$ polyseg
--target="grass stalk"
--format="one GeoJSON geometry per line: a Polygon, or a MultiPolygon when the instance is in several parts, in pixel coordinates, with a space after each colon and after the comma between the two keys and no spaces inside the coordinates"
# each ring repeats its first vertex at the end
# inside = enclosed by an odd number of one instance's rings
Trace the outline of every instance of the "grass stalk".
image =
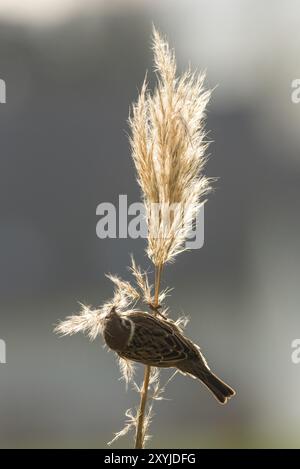
{"type": "MultiPolygon", "coordinates": [[[[147,403],[149,383],[150,379],[151,370],[151,366],[145,366],[144,375],[143,385],[141,390],[140,399],[140,404],[138,418],[136,433],[135,445],[135,449],[142,449],[144,446],[144,428],[145,412],[147,403]]],[[[162,265],[155,268],[155,286],[154,303],[153,305],[156,309],[159,305],[159,294],[161,279],[162,265]]],[[[156,313],[154,310],[154,316],[156,313]]]]}

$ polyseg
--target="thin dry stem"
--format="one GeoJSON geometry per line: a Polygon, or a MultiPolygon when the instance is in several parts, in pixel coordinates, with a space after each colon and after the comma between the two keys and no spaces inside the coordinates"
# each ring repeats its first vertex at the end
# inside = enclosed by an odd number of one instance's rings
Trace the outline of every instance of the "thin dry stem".
{"type": "Polygon", "coordinates": [[[138,419],[136,433],[135,449],[142,449],[144,445],[144,439],[145,435],[144,426],[145,412],[147,400],[149,383],[151,370],[151,366],[145,366],[143,386],[141,392],[140,408],[139,409],[138,419]]]}
{"type": "MultiPolygon", "coordinates": [[[[143,386],[141,392],[140,406],[139,410],[137,427],[136,431],[136,435],[135,448],[139,449],[143,448],[146,433],[145,428],[145,412],[147,401],[149,384],[151,372],[151,367],[146,365],[144,373],[144,379],[143,386]]],[[[154,305],[153,303],[154,308],[158,306],[159,295],[160,285],[161,279],[162,265],[155,268],[155,288],[154,305]]]]}

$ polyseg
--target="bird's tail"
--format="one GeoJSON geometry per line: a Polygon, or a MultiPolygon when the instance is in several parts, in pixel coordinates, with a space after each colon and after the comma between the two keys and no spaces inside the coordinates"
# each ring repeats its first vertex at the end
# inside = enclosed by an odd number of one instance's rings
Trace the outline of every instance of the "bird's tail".
{"type": "Polygon", "coordinates": [[[197,366],[196,364],[189,370],[181,370],[187,372],[202,381],[213,394],[216,399],[222,404],[226,404],[228,399],[235,395],[235,391],[228,385],[211,372],[208,368],[204,367],[202,363],[201,366],[197,366]]]}
{"type": "Polygon", "coordinates": [[[228,385],[211,372],[210,371],[206,371],[201,373],[198,377],[210,390],[216,398],[221,404],[226,404],[228,399],[235,395],[235,391],[228,385]]]}

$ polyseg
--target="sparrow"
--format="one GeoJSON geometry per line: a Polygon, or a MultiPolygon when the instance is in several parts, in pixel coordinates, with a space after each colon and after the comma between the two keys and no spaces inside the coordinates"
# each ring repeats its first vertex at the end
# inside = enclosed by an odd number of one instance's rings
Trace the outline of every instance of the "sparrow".
{"type": "Polygon", "coordinates": [[[199,380],[211,391],[214,396],[221,404],[225,404],[235,393],[233,389],[211,372],[204,357],[200,351],[199,347],[194,344],[191,340],[184,336],[180,329],[172,322],[166,319],[159,318],[146,312],[139,311],[129,312],[125,314],[119,314],[114,307],[104,318],[103,329],[103,335],[106,345],[115,352],[122,358],[154,367],[165,368],[174,367],[184,374],[187,374],[199,380]]]}

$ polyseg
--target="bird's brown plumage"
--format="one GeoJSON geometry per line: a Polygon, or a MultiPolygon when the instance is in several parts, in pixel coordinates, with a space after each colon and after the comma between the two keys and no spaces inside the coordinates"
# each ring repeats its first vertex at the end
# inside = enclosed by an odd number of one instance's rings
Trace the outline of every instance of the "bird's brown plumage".
{"type": "Polygon", "coordinates": [[[122,316],[113,309],[106,319],[104,329],[104,337],[107,344],[110,348],[117,352],[120,357],[151,366],[164,368],[173,367],[179,369],[182,373],[190,375],[201,380],[213,393],[216,398],[222,403],[226,403],[228,398],[232,397],[236,392],[213,374],[210,370],[200,350],[192,341],[185,337],[181,331],[173,322],[155,317],[149,313],[141,312],[132,312],[122,316]]]}
{"type": "Polygon", "coordinates": [[[132,339],[125,349],[121,353],[124,357],[134,361],[138,361],[152,366],[163,367],[175,367],[181,362],[187,359],[197,359],[199,352],[192,342],[185,338],[176,325],[166,320],[159,319],[147,313],[137,312],[129,313],[127,318],[134,322],[134,331],[132,339]]]}

